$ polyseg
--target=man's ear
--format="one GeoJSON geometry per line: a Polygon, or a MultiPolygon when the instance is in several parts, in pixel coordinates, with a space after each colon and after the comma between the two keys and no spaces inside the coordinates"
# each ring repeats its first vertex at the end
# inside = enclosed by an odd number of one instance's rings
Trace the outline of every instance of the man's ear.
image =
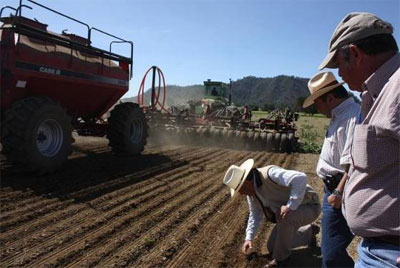
{"type": "MultiPolygon", "coordinates": [[[[335,99],[334,95],[333,95],[330,91],[327,95],[325,103],[328,105],[330,105],[335,99]]],[[[332,108],[331,106],[330,108],[332,108]]]]}
{"type": "Polygon", "coordinates": [[[362,60],[363,56],[364,55],[362,51],[358,46],[352,44],[349,46],[350,58],[352,62],[353,60],[356,64],[360,64],[362,60]]]}

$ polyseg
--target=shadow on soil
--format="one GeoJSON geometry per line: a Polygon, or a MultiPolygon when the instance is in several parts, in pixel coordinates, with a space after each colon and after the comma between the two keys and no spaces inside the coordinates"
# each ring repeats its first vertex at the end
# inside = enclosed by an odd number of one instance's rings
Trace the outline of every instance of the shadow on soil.
{"type": "Polygon", "coordinates": [[[78,158],[70,159],[64,164],[62,168],[54,173],[42,176],[24,171],[22,166],[9,165],[6,161],[2,161],[0,184],[1,188],[9,187],[15,190],[25,191],[32,190],[38,195],[45,197],[52,198],[56,197],[62,200],[72,199],[76,202],[86,202],[108,193],[146,180],[157,174],[171,170],[187,164],[186,161],[174,161],[162,154],[144,154],[137,156],[115,156],[110,151],[98,153],[87,151],[85,156],[78,158]]]}
{"type": "MultiPolygon", "coordinates": [[[[313,249],[307,248],[303,248],[293,249],[290,257],[285,263],[280,265],[279,267],[321,267],[321,254],[320,247],[313,249]]],[[[272,256],[269,254],[261,254],[253,253],[246,257],[247,259],[247,263],[246,267],[263,267],[268,261],[272,260],[272,256]]]]}
{"type": "Polygon", "coordinates": [[[321,267],[321,260],[322,262],[321,254],[321,250],[319,246],[315,249],[303,248],[292,250],[292,254],[287,264],[286,263],[286,267],[321,267]]]}

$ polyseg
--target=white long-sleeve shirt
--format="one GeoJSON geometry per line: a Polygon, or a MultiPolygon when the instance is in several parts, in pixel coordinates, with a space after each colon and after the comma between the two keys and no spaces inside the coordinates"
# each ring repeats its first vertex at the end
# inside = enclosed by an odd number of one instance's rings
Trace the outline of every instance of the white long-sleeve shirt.
{"type": "MultiPolygon", "coordinates": [[[[284,169],[277,166],[272,166],[268,171],[268,175],[271,180],[278,184],[282,186],[290,187],[290,195],[286,205],[292,210],[296,210],[303,200],[306,189],[307,177],[304,173],[297,171],[284,169]]],[[[264,218],[264,214],[262,209],[259,203],[255,197],[247,196],[249,211],[250,212],[246,230],[246,240],[253,240],[258,229],[260,223],[264,218]]]]}
{"type": "Polygon", "coordinates": [[[344,171],[343,166],[346,165],[351,164],[350,150],[352,141],[353,133],[360,111],[360,105],[354,102],[353,98],[349,97],[331,111],[332,119],[329,124],[317,166],[316,171],[317,175],[321,178],[343,172],[344,171]]]}

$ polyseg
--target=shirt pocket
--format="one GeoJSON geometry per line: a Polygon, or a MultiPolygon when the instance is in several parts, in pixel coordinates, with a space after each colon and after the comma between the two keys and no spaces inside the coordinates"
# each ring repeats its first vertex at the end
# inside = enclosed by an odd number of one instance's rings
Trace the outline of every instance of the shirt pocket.
{"type": "Polygon", "coordinates": [[[387,163],[387,153],[391,151],[390,147],[392,146],[390,141],[390,137],[382,135],[382,131],[378,127],[370,125],[356,125],[354,131],[353,141],[351,153],[351,158],[352,156],[354,166],[358,169],[361,169],[365,171],[370,170],[375,170],[383,165],[387,163]]]}
{"type": "Polygon", "coordinates": [[[334,164],[334,166],[339,165],[339,158],[340,158],[338,150],[338,145],[336,135],[332,135],[330,136],[326,136],[322,147],[320,156],[325,162],[334,164]]]}

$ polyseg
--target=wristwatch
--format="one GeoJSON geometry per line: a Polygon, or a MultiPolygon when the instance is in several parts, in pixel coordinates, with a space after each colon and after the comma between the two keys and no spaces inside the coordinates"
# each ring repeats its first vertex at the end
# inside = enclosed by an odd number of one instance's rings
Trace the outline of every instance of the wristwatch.
{"type": "Polygon", "coordinates": [[[342,197],[342,193],[337,189],[334,189],[332,193],[332,195],[336,196],[337,197],[342,197]]]}

